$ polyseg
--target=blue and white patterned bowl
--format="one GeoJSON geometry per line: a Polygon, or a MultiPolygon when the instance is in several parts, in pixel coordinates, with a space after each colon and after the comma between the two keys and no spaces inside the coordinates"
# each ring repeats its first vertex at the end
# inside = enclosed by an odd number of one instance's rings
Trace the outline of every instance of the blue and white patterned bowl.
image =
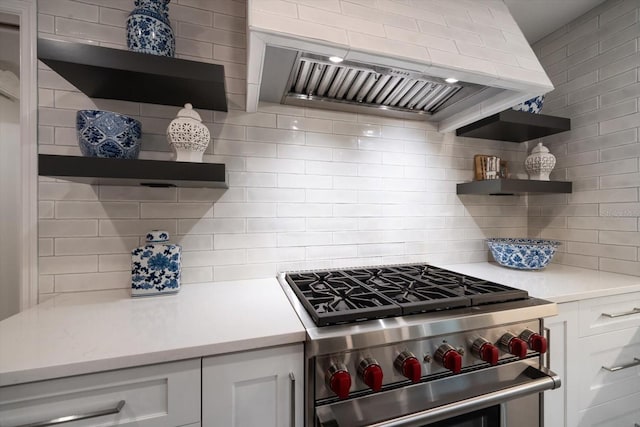
{"type": "Polygon", "coordinates": [[[561,242],[549,240],[521,238],[488,238],[487,244],[496,262],[504,266],[517,269],[528,270],[536,270],[545,268],[552,259],[557,249],[561,242]]]}
{"type": "Polygon", "coordinates": [[[537,114],[541,112],[543,106],[544,100],[544,94],[530,99],[512,107],[512,109],[518,111],[522,111],[531,113],[535,113],[537,114]]]}
{"type": "Polygon", "coordinates": [[[112,112],[99,110],[79,110],[76,116],[76,128],[80,150],[84,156],[89,157],[136,159],[139,154],[140,146],[139,139],[141,135],[141,123],[137,120],[127,116],[112,112]]]}

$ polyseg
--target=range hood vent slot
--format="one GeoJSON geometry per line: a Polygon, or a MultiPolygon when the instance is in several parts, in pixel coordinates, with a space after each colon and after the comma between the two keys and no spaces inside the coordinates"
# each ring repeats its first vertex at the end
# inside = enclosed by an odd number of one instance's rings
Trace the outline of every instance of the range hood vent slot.
{"type": "Polygon", "coordinates": [[[307,54],[299,54],[290,76],[283,103],[290,103],[286,99],[325,101],[352,104],[368,104],[372,107],[432,115],[456,101],[463,92],[463,85],[448,84],[438,79],[406,71],[346,62],[335,64],[323,58],[307,54]]]}

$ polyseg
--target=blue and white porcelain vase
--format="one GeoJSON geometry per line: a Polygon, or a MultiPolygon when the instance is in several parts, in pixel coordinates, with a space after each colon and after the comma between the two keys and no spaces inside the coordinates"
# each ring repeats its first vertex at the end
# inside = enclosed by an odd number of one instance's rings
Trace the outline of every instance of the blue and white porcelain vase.
{"type": "Polygon", "coordinates": [[[169,233],[161,230],[154,230],[146,234],[146,244],[137,248],[132,251],[132,297],[177,293],[180,289],[181,271],[181,246],[169,243],[169,233]]]}
{"type": "Polygon", "coordinates": [[[169,19],[168,14],[168,5],[171,0],[135,0],[135,8],[129,15],[127,19],[127,48],[132,51],[157,55],[173,57],[175,54],[175,39],[169,19]]]}

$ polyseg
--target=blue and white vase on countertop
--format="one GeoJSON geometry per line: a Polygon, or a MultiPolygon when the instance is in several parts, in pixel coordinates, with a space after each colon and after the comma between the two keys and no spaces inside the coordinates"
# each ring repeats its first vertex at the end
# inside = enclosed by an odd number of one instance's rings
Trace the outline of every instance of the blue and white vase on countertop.
{"type": "Polygon", "coordinates": [[[154,230],[146,234],[146,244],[137,248],[132,251],[132,297],[176,293],[180,290],[181,270],[181,246],[169,243],[169,233],[161,230],[154,230]]]}
{"type": "Polygon", "coordinates": [[[127,48],[132,51],[157,55],[162,56],[174,57],[175,53],[175,39],[168,15],[168,5],[171,0],[135,0],[135,7],[129,15],[127,19],[127,48]]]}

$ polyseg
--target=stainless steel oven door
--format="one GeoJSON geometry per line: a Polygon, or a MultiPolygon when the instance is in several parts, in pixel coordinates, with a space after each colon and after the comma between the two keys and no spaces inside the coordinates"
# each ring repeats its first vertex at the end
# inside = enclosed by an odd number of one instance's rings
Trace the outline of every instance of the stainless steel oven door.
{"type": "Polygon", "coordinates": [[[526,401],[536,406],[528,409],[538,412],[538,394],[544,391],[559,388],[561,379],[554,373],[543,367],[532,365],[537,359],[529,359],[440,379],[386,391],[344,401],[339,401],[316,407],[316,426],[321,427],[414,427],[456,425],[451,422],[457,417],[462,420],[458,425],[484,425],[479,423],[473,423],[473,418],[493,417],[494,421],[485,425],[507,427],[528,427],[530,422],[537,427],[539,423],[539,417],[517,416],[518,423],[509,423],[507,419],[517,414],[508,414],[509,402],[530,396],[526,401]],[[495,415],[491,415],[491,410],[486,408],[499,408],[499,423],[495,423],[495,415]],[[469,419],[467,423],[463,423],[465,417],[469,419]]]}

